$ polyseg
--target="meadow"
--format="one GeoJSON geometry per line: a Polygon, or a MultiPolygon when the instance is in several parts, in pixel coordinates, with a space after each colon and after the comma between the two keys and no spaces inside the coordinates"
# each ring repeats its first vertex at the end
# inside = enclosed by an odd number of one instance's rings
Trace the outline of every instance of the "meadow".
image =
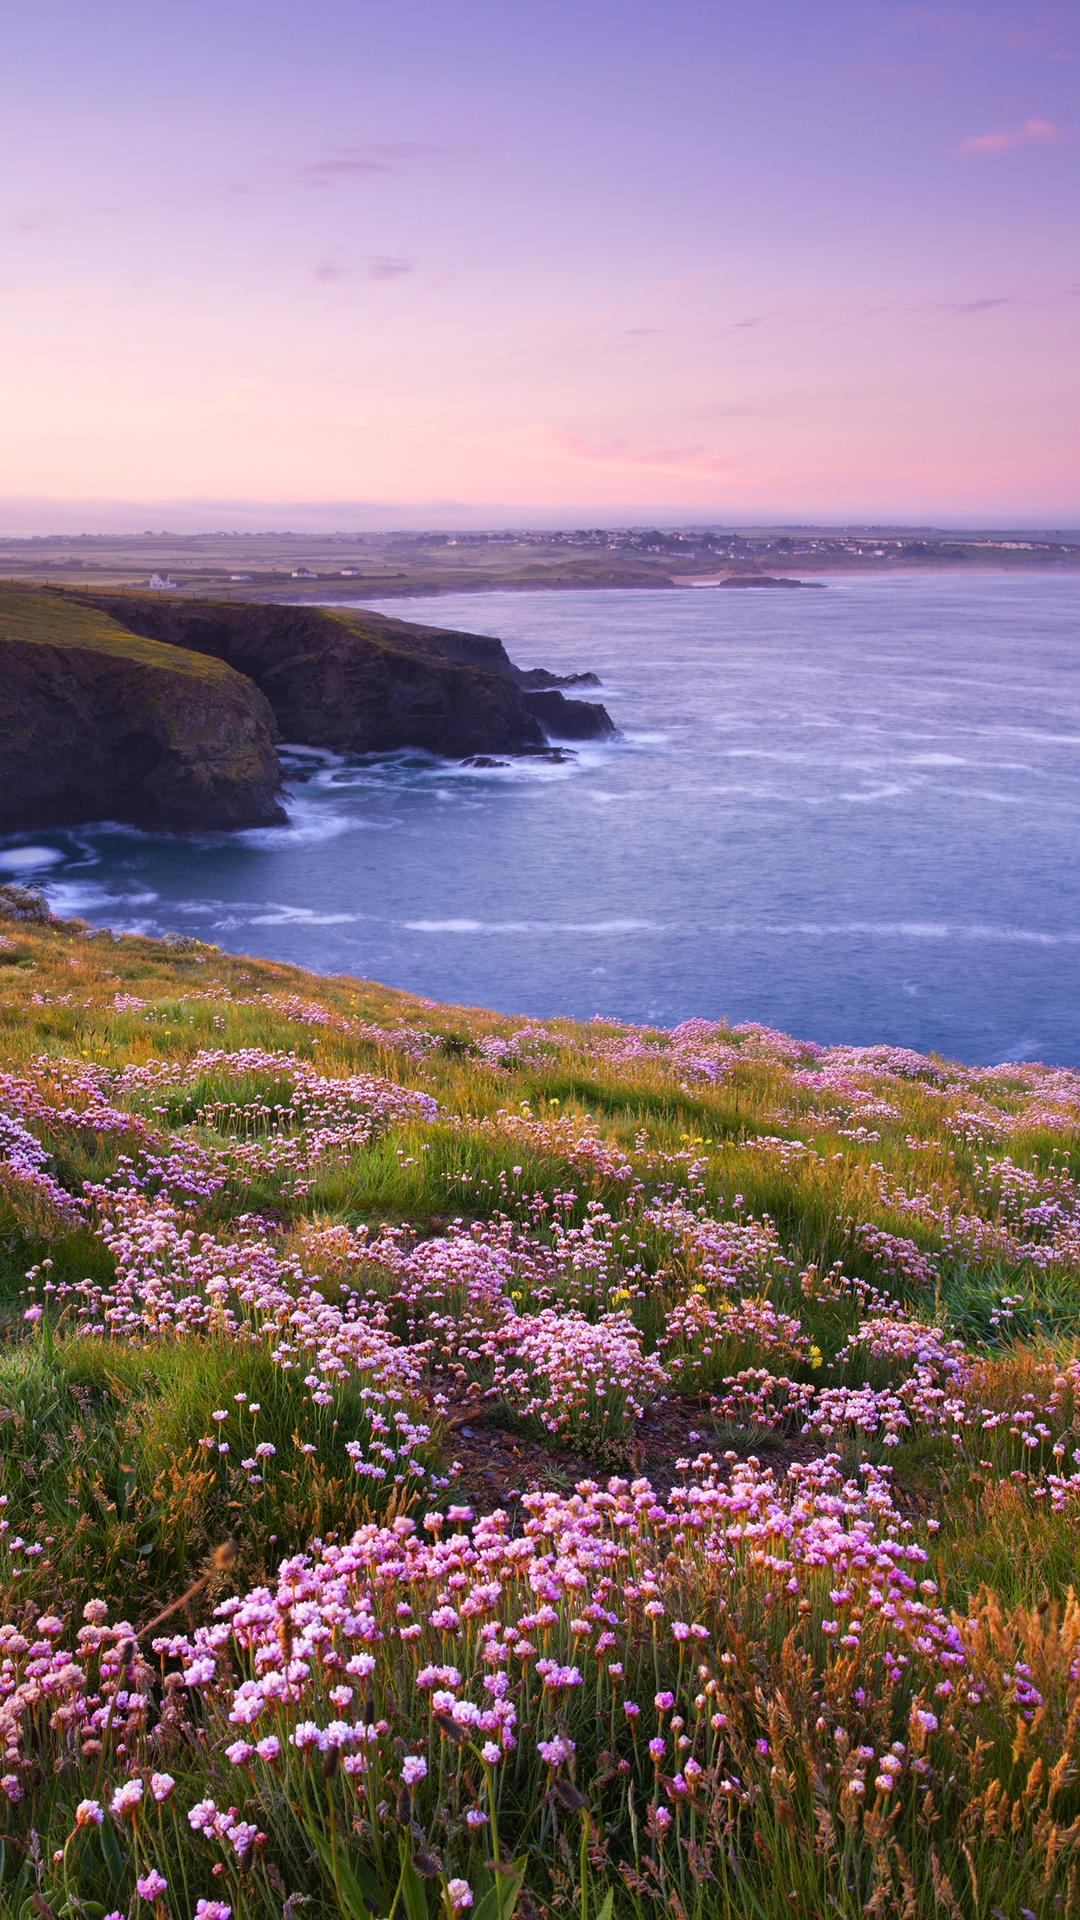
{"type": "Polygon", "coordinates": [[[839,1915],[1049,1920],[1080,1908],[1080,1603],[1075,1595],[1080,1504],[1080,1073],[1028,1064],[976,1069],[890,1047],[820,1047],[754,1025],[534,1022],[424,1002],[369,983],[17,914],[9,893],[0,946],[0,1911],[20,1920],[426,1920],[640,1920],[839,1915]]]}

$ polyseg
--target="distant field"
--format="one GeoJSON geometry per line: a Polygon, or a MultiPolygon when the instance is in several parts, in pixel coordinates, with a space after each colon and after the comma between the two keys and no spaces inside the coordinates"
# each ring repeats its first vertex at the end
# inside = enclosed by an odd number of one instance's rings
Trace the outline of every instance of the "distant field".
{"type": "Polygon", "coordinates": [[[612,587],[672,587],[726,572],[814,576],[839,571],[882,571],[933,567],[1080,568],[1080,533],[961,537],[946,533],[881,533],[881,552],[871,537],[824,533],[804,536],[773,529],[751,529],[737,535],[717,534],[709,546],[699,532],[657,534],[654,548],[642,534],[611,536],[624,544],[609,545],[606,536],[343,535],[334,537],[293,535],[64,537],[48,540],[0,540],[0,578],[110,587],[145,586],[152,572],[172,580],[178,590],[195,594],[296,600],[363,599],[467,590],[612,587]],[[308,569],[317,579],[293,578],[296,569],[308,569]]]}

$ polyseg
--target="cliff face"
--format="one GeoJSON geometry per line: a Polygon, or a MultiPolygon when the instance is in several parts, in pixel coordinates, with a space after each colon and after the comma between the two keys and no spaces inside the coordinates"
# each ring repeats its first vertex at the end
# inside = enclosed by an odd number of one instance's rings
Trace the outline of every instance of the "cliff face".
{"type": "Polygon", "coordinates": [[[566,698],[555,689],[555,676],[539,675],[545,691],[536,693],[536,676],[516,669],[498,639],[417,625],[372,613],[242,602],[185,601],[164,595],[70,595],[71,600],[100,609],[135,634],[217,658],[254,682],[268,698],[284,741],[356,753],[414,747],[450,757],[535,750],[545,745],[546,731],[563,738],[601,737],[615,732],[602,706],[566,698]]]}
{"type": "Polygon", "coordinates": [[[248,827],[284,821],[272,711],[260,691],[221,662],[134,636],[97,610],[78,606],[49,590],[5,588],[0,593],[0,829],[8,831],[110,818],[149,828],[176,830],[248,827]]]}
{"type": "Polygon", "coordinates": [[[82,594],[39,588],[2,588],[0,597],[0,832],[107,818],[173,831],[242,827],[284,821],[274,740],[363,753],[413,747],[452,757],[537,751],[550,735],[565,739],[593,738],[615,731],[602,706],[564,697],[553,674],[516,669],[497,639],[421,626],[371,614],[263,604],[185,601],[162,595],[82,594]]]}

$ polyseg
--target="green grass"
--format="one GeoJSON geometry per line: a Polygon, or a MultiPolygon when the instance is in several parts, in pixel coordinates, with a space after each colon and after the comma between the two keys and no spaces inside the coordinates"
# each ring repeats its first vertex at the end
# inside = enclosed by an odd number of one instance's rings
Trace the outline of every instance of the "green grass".
{"type": "MultiPolygon", "coordinates": [[[[999,1225],[992,1163],[1003,1155],[1040,1178],[1080,1151],[1080,1126],[1014,1132],[1005,1148],[971,1148],[949,1125],[968,1097],[894,1079],[878,1090],[898,1112],[855,1140],[826,1097],[736,1034],[737,1064],[718,1086],[687,1085],[664,1051],[620,1065],[596,1057],[596,1030],[555,1021],[529,1058],[493,1067],[482,1047],[520,1024],[477,1009],[434,1008],[388,989],[217,952],[4,920],[0,948],[0,1072],[47,1087],[49,1062],[185,1066],[199,1050],[292,1052],[331,1079],[367,1072],[434,1096],[437,1120],[392,1122],[322,1160],[299,1186],[259,1154],[281,1131],[255,1108],[290,1104],[288,1068],[205,1068],[178,1086],[107,1093],[166,1134],[212,1155],[250,1144],[253,1163],[187,1210],[181,1223],[219,1248],[257,1230],[285,1269],[325,1271],[324,1300],[348,1300],[350,1232],[400,1229],[404,1243],[505,1219],[507,1244],[562,1263],[518,1304],[525,1315],[550,1302],[594,1325],[623,1305],[648,1352],[663,1340],[667,1314],[699,1283],[718,1314],[728,1293],[701,1272],[701,1253],[641,1217],[672,1194],[724,1228],[768,1217],[775,1238],[740,1291],[800,1321],[806,1349],[782,1368],[803,1385],[883,1388],[899,1369],[844,1344],[860,1323],[859,1285],[870,1286],[978,1354],[977,1403],[1008,1419],[960,1436],[917,1428],[895,1447],[847,1428],[834,1445],[856,1484],[869,1467],[890,1469],[899,1529],[927,1550],[926,1572],[966,1640],[971,1696],[942,1732],[933,1783],[857,1809],[837,1796],[844,1741],[909,1741],[906,1695],[889,1693],[869,1642],[842,1656],[821,1626],[840,1607],[827,1566],[788,1608],[780,1572],[746,1555],[733,1574],[695,1561],[692,1532],[659,1563],[667,1618],[706,1621],[700,1668],[641,1613],[619,1649],[644,1712],[639,1737],[604,1703],[573,1593],[560,1599],[549,1648],[584,1671],[582,1694],[525,1703],[498,1813],[503,1854],[527,1861],[521,1898],[504,1875],[501,1919],[617,1920],[871,1913],[910,1920],[1076,1912],[1080,1856],[1075,1757],[1080,1719],[1080,1625],[1076,1507],[1055,1511],[1044,1485],[1055,1441],[1071,1474],[1080,1418],[1067,1396],[1048,1414],[1049,1384],[1080,1341],[1080,1272],[1069,1254],[1043,1272],[1014,1245],[985,1259],[945,1244],[944,1209],[999,1225]],[[648,1760],[654,1692],[670,1683],[691,1719],[699,1683],[724,1715],[722,1770],[668,1842],[645,1826],[677,1759],[648,1760]],[[898,1235],[938,1265],[937,1285],[916,1285],[876,1264],[859,1225],[898,1235]],[[535,1745],[557,1726],[577,1743],[560,1801],[535,1745]],[[1009,1429],[1029,1393],[1052,1429],[1031,1451],[1009,1429]],[[1044,1700],[1026,1720],[1005,1683],[1022,1659],[1044,1700]],[[595,1166],[580,1143],[591,1138],[613,1157],[595,1166]],[[1011,1321],[996,1319],[1003,1293],[1017,1301],[1011,1321]]],[[[364,1379],[348,1377],[322,1407],[258,1329],[109,1338],[79,1330],[77,1283],[109,1286],[115,1266],[95,1215],[74,1231],[51,1216],[47,1198],[0,1174],[0,1492],[7,1529],[44,1551],[0,1548],[1,1625],[30,1627],[40,1611],[72,1616],[99,1594],[138,1631],[164,1612],[169,1634],[209,1621],[220,1598],[271,1583],[281,1558],[453,1500],[454,1435],[434,1401],[442,1304],[433,1294],[404,1309],[388,1270],[365,1277],[393,1329],[433,1341],[409,1414],[432,1424],[424,1491],[358,1477],[346,1449],[371,1426],[364,1379]],[[29,1297],[47,1308],[36,1324],[23,1319],[29,1297]]],[[[196,1702],[176,1739],[154,1719],[127,1754],[71,1751],[36,1706],[28,1790],[0,1823],[0,1917],[84,1920],[140,1912],[132,1881],[151,1859],[168,1864],[169,1894],[156,1920],[191,1920],[196,1898],[225,1898],[237,1919],[445,1920],[451,1870],[468,1866],[476,1920],[500,1920],[490,1829],[473,1839],[463,1813],[482,1799],[483,1766],[473,1749],[433,1737],[429,1800],[401,1798],[400,1760],[428,1740],[390,1598],[375,1596],[383,1663],[363,1711],[387,1717],[378,1813],[348,1800],[340,1773],[290,1754],[259,1777],[221,1757],[237,1732],[196,1702]],[[162,1763],[179,1781],[176,1797],[130,1832],[118,1818],[70,1838],[77,1801],[162,1763]],[[211,1792],[269,1835],[248,1865],[217,1857],[175,1812],[211,1792]],[[437,1853],[429,1880],[404,1869],[437,1853]]],[[[138,1134],[88,1131],[61,1117],[62,1093],[30,1125],[68,1193],[117,1178],[138,1134]]],[[[709,1409],[691,1414],[700,1445],[783,1474],[815,1446],[788,1430],[709,1409]]],[[[459,1369],[482,1433],[549,1435],[492,1387],[484,1354],[459,1369]]],[[[424,1624],[457,1588],[450,1576],[413,1607],[437,1661],[482,1669],[477,1644],[424,1624]]],[[[718,1339],[705,1395],[735,1369],[769,1364],[769,1345],[743,1333],[718,1339]]],[[[601,1479],[614,1460],[587,1416],[564,1443],[601,1479]]],[[[536,1606],[538,1588],[504,1590],[508,1620],[536,1606]]],[[[1022,1092],[985,1082],[979,1095],[1013,1115],[1022,1092]]],[[[633,1435],[620,1441],[627,1480],[641,1470],[633,1435]]],[[[0,592],[0,631],[9,630],[19,596],[0,592]]],[[[624,1606],[624,1576],[600,1606],[624,1606]]],[[[558,1446],[545,1485],[561,1485],[558,1446]]]]}
{"type": "Polygon", "coordinates": [[[184,1589],[213,1551],[229,1540],[239,1546],[235,1576],[256,1585],[301,1536],[344,1537],[371,1515],[370,1502],[345,1453],[345,1442],[362,1426],[363,1410],[355,1389],[341,1395],[332,1413],[314,1409],[299,1377],[273,1366],[265,1350],[229,1340],[168,1341],[144,1350],[77,1335],[25,1340],[9,1347],[0,1360],[0,1489],[36,1539],[52,1542],[29,1576],[8,1582],[4,1598],[8,1610],[35,1601],[77,1610],[99,1593],[136,1619],[145,1619],[184,1589]],[[274,1446],[274,1456],[260,1462],[262,1484],[254,1488],[239,1465],[262,1442],[274,1446]],[[227,1440],[231,1452],[224,1457],[199,1445],[204,1436],[227,1440]]]}
{"type": "Polygon", "coordinates": [[[231,679],[231,670],[221,660],[137,636],[103,612],[72,599],[54,589],[0,584],[0,640],[65,649],[93,652],[138,663],[170,675],[174,684],[188,680],[219,684],[231,679]]]}

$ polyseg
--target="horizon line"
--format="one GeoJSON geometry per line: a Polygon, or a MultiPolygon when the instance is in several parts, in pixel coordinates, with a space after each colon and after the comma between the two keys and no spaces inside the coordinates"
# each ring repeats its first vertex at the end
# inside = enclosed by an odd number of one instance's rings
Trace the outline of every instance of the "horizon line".
{"type": "Polygon", "coordinates": [[[353,538],[367,535],[585,531],[638,532],[651,528],[753,530],[827,534],[853,531],[917,535],[927,533],[982,535],[1020,531],[1080,535],[1080,507],[978,511],[949,509],[940,514],[889,513],[879,507],[824,517],[789,507],[734,516],[729,505],[721,514],[704,507],[636,506],[630,509],[605,506],[525,507],[500,503],[339,501],[281,502],[208,500],[205,496],[157,502],[100,499],[80,501],[11,496],[0,498],[0,542],[26,544],[59,539],[263,538],[353,538]],[[177,516],[179,524],[167,524],[169,513],[177,516]],[[301,524],[287,525],[281,515],[301,524]]]}

